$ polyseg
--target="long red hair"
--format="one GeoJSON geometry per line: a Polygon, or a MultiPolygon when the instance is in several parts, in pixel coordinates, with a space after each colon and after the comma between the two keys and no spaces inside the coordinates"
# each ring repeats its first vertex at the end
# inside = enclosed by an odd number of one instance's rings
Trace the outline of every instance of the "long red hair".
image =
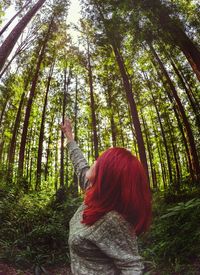
{"type": "Polygon", "coordinates": [[[150,224],[151,218],[151,194],[146,174],[141,162],[127,150],[123,148],[114,147],[105,151],[97,160],[95,169],[96,173],[93,184],[86,192],[85,197],[85,202],[86,208],[84,209],[82,222],[88,225],[92,225],[106,213],[112,210],[119,212],[124,218],[132,224],[135,232],[138,235],[147,230],[150,224]]]}

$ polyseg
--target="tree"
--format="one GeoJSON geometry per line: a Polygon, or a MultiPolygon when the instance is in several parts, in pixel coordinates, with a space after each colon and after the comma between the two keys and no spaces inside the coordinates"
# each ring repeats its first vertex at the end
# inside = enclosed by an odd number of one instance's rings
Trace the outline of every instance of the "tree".
{"type": "Polygon", "coordinates": [[[10,25],[19,14],[31,3],[31,1],[27,1],[24,6],[22,6],[20,10],[17,12],[16,13],[6,24],[0,31],[0,36],[5,32],[10,25]]]}
{"type": "Polygon", "coordinates": [[[53,61],[52,65],[51,65],[48,77],[46,90],[44,103],[43,107],[41,124],[40,129],[39,141],[37,159],[37,163],[36,180],[36,184],[35,189],[38,190],[40,189],[41,180],[42,162],[43,144],[44,138],[44,129],[45,123],[46,113],[48,98],[48,94],[50,89],[50,85],[53,73],[54,65],[55,61],[53,61]]]}
{"type": "Polygon", "coordinates": [[[0,48],[0,71],[1,71],[8,57],[16,43],[19,37],[29,22],[35,14],[43,4],[46,0],[39,0],[24,16],[14,28],[8,36],[3,43],[0,48]]]}
{"type": "Polygon", "coordinates": [[[28,102],[26,107],[26,111],[24,121],[23,130],[21,140],[19,156],[18,169],[19,178],[21,178],[23,175],[24,157],[25,153],[26,141],[28,129],[29,122],[31,111],[33,101],[35,93],[36,86],[38,81],[40,69],[41,64],[44,58],[45,52],[45,51],[51,30],[51,29],[53,25],[53,17],[52,17],[50,22],[48,28],[41,46],[39,48],[39,53],[38,57],[35,71],[33,76],[32,83],[29,96],[28,102]]]}

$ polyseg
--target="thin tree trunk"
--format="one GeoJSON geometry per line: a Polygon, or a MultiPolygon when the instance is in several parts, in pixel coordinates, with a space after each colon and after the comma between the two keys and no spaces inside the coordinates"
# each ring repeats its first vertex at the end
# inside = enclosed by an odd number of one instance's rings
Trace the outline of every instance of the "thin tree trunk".
{"type": "Polygon", "coordinates": [[[45,52],[46,47],[51,29],[53,21],[53,17],[49,25],[49,27],[39,54],[37,62],[36,69],[34,74],[30,91],[29,99],[28,100],[26,110],[24,122],[22,135],[21,140],[19,156],[18,171],[19,178],[23,176],[23,172],[24,158],[26,143],[28,128],[32,105],[35,94],[35,91],[39,76],[40,68],[42,62],[44,58],[45,52]]]}
{"type": "Polygon", "coordinates": [[[24,100],[25,94],[25,92],[23,92],[21,96],[21,98],[18,109],[14,125],[14,128],[12,132],[12,136],[11,140],[10,145],[8,156],[8,176],[11,180],[12,178],[13,171],[14,155],[15,157],[16,142],[17,132],[20,124],[21,112],[24,100]]]}
{"type": "MultiPolygon", "coordinates": [[[[163,82],[165,88],[166,86],[166,93],[171,103],[171,105],[173,109],[178,125],[178,127],[180,131],[182,137],[183,143],[185,147],[187,160],[188,162],[189,171],[192,179],[195,179],[194,174],[194,170],[193,172],[191,157],[189,148],[188,144],[183,127],[180,117],[180,116],[176,107],[174,103],[174,102],[173,98],[171,94],[168,90],[168,88],[164,80],[163,79],[163,75],[157,70],[158,75],[159,79],[161,79],[163,82]]],[[[155,64],[153,60],[154,67],[157,68],[155,64]]],[[[163,100],[162,98],[161,100],[163,100]]]]}
{"type": "MultiPolygon", "coordinates": [[[[76,75],[76,80],[75,93],[75,97],[74,114],[75,114],[74,119],[74,138],[77,143],[78,141],[78,130],[77,132],[78,127],[77,126],[78,122],[77,118],[78,114],[78,82],[77,77],[76,75]]],[[[75,198],[78,194],[78,179],[76,173],[74,173],[73,180],[73,185],[74,189],[73,191],[75,198]]],[[[66,177],[66,181],[67,180],[66,182],[68,183],[68,153],[67,155],[67,159],[66,168],[67,168],[66,175],[67,173],[66,177]]]]}
{"type": "Polygon", "coordinates": [[[3,117],[8,103],[9,99],[10,98],[6,97],[4,102],[0,117],[0,126],[2,126],[3,117]]]}
{"type": "Polygon", "coordinates": [[[23,43],[23,44],[18,47],[18,49],[17,49],[12,57],[3,69],[0,74],[0,79],[2,78],[4,74],[7,70],[10,65],[15,58],[17,56],[23,51],[26,45],[26,44],[23,43]]]}
{"type": "Polygon", "coordinates": [[[147,148],[149,157],[150,166],[151,168],[152,182],[154,190],[158,189],[157,188],[157,184],[156,179],[154,175],[153,158],[151,144],[149,138],[149,133],[147,125],[145,120],[143,116],[143,114],[141,111],[141,116],[144,129],[144,131],[146,139],[147,148]]]}
{"type": "Polygon", "coordinates": [[[0,31],[0,36],[5,32],[10,25],[19,14],[32,2],[30,1],[29,1],[23,6],[22,7],[13,17],[12,17],[0,31]]]}
{"type": "Polygon", "coordinates": [[[182,104],[175,88],[164,66],[162,62],[158,56],[155,50],[151,44],[149,44],[151,51],[158,63],[163,74],[164,75],[171,90],[177,106],[178,111],[182,119],[185,129],[187,141],[188,141],[191,158],[192,164],[192,168],[194,172],[195,178],[195,180],[198,180],[200,176],[200,167],[197,152],[195,143],[194,138],[191,127],[185,112],[184,108],[182,104]]]}
{"type": "Polygon", "coordinates": [[[172,173],[171,165],[171,161],[170,154],[168,148],[167,140],[165,136],[164,128],[163,127],[160,115],[157,105],[156,100],[151,90],[151,86],[148,80],[146,79],[148,83],[147,83],[149,88],[151,92],[151,96],[153,100],[154,105],[156,112],[157,116],[161,131],[163,142],[165,149],[167,160],[169,176],[170,183],[172,184],[173,180],[172,173]]]}
{"type": "Polygon", "coordinates": [[[114,117],[112,107],[112,100],[111,87],[108,86],[110,86],[108,83],[107,97],[107,101],[108,107],[111,113],[110,116],[110,120],[111,132],[112,140],[112,144],[115,148],[116,144],[116,128],[114,120],[114,117]]]}
{"type": "Polygon", "coordinates": [[[8,36],[3,43],[0,48],[0,71],[1,71],[8,57],[15,45],[19,37],[29,22],[35,14],[40,8],[46,0],[39,0],[26,14],[19,22],[14,28],[8,36]]]}
{"type": "MultiPolygon", "coordinates": [[[[5,141],[2,137],[2,139],[0,141],[0,164],[4,163],[3,162],[3,152],[5,141]]],[[[3,135],[1,136],[3,137],[3,135]]]]}
{"type": "Polygon", "coordinates": [[[123,130],[123,126],[122,128],[123,123],[119,112],[119,109],[117,109],[118,118],[120,127],[120,134],[122,147],[125,147],[124,139],[123,130]]]}
{"type": "Polygon", "coordinates": [[[195,102],[193,97],[190,92],[190,91],[187,87],[184,81],[184,80],[179,72],[179,71],[172,59],[171,60],[170,59],[171,63],[171,64],[174,70],[182,85],[187,95],[191,106],[195,115],[196,123],[196,124],[198,128],[200,133],[200,115],[198,107],[195,102]]]}
{"type": "MultiPolygon", "coordinates": [[[[32,168],[33,163],[32,148],[33,146],[34,148],[34,140],[32,145],[32,139],[30,138],[28,139],[27,140],[27,148],[29,149],[26,149],[26,177],[27,181],[29,178],[29,185],[31,186],[32,177],[32,173],[33,167],[32,168]]],[[[35,131],[32,127],[30,131],[30,137],[33,137],[35,132],[35,131]]]]}
{"type": "Polygon", "coordinates": [[[59,176],[58,167],[58,143],[60,135],[60,131],[58,128],[57,133],[57,137],[56,141],[57,140],[56,144],[55,157],[55,174],[54,185],[56,192],[58,189],[58,180],[59,176]]]}
{"type": "Polygon", "coordinates": [[[156,143],[158,152],[158,156],[160,160],[161,175],[163,182],[163,186],[166,191],[167,188],[166,176],[165,161],[163,159],[162,148],[160,147],[160,143],[158,139],[157,129],[156,128],[153,121],[152,115],[150,112],[151,123],[154,135],[154,136],[156,143]]]}
{"type": "Polygon", "coordinates": [[[54,117],[55,115],[53,111],[53,115],[51,119],[51,124],[50,124],[48,133],[49,133],[48,143],[46,153],[46,157],[45,170],[44,175],[45,173],[45,181],[47,181],[49,173],[49,161],[51,149],[52,139],[52,132],[54,124],[54,117]]]}
{"type": "MultiPolygon", "coordinates": [[[[62,117],[62,122],[64,123],[65,118],[65,114],[67,101],[68,88],[70,83],[71,74],[71,70],[69,67],[68,80],[66,75],[67,73],[65,68],[64,73],[64,87],[63,100],[62,117]]],[[[64,186],[64,155],[65,157],[64,150],[64,134],[65,133],[61,132],[61,144],[60,161],[60,187],[63,188],[64,186]]]]}
{"type": "Polygon", "coordinates": [[[88,38],[87,41],[87,49],[88,73],[89,80],[90,94],[90,103],[92,118],[92,123],[93,135],[94,153],[95,159],[97,159],[99,154],[98,149],[98,141],[97,128],[97,124],[95,110],[94,94],[93,87],[93,78],[91,64],[90,52],[90,48],[88,38]]]}
{"type": "Polygon", "coordinates": [[[176,145],[175,145],[176,143],[174,139],[174,137],[172,133],[173,133],[173,128],[172,130],[171,124],[167,115],[167,120],[169,131],[170,139],[172,146],[172,147],[174,158],[176,170],[176,179],[174,183],[176,190],[179,191],[180,187],[180,182],[181,176],[178,160],[178,155],[176,145]]]}
{"type": "Polygon", "coordinates": [[[53,63],[50,69],[50,70],[47,83],[45,98],[43,108],[41,124],[40,129],[39,142],[38,146],[37,163],[36,179],[36,183],[35,190],[39,190],[40,188],[41,181],[42,163],[43,144],[44,138],[44,129],[45,125],[46,111],[48,99],[48,95],[50,87],[50,85],[52,77],[54,65],[54,63],[53,63]]]}
{"type": "Polygon", "coordinates": [[[77,122],[78,108],[78,81],[76,76],[76,80],[75,93],[75,97],[74,112],[74,138],[77,143],[78,140],[77,125],[78,120],[77,122]]]}

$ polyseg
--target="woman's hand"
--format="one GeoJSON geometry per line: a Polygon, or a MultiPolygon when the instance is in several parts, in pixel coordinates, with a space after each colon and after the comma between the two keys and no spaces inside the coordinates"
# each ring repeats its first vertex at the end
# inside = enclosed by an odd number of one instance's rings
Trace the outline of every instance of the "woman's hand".
{"type": "Polygon", "coordinates": [[[64,122],[61,126],[61,128],[63,132],[66,137],[68,142],[69,142],[74,140],[72,129],[71,123],[69,119],[67,117],[64,121],[64,122]]]}

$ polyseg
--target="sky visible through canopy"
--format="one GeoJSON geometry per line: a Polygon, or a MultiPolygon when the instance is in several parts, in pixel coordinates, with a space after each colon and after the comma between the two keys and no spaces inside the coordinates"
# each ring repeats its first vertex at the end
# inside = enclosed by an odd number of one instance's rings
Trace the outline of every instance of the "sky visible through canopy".
{"type": "MultiPolygon", "coordinates": [[[[69,11],[68,9],[67,23],[70,24],[69,34],[71,35],[73,43],[76,43],[78,39],[78,31],[74,29],[73,25],[77,25],[80,18],[80,11],[81,9],[79,0],[71,0],[70,2],[69,11]]],[[[7,9],[4,20],[0,29],[13,17],[16,12],[13,5],[7,9]]],[[[4,33],[4,38],[6,37],[17,23],[19,19],[18,16],[13,22],[7,30],[5,35],[4,33]]]]}

